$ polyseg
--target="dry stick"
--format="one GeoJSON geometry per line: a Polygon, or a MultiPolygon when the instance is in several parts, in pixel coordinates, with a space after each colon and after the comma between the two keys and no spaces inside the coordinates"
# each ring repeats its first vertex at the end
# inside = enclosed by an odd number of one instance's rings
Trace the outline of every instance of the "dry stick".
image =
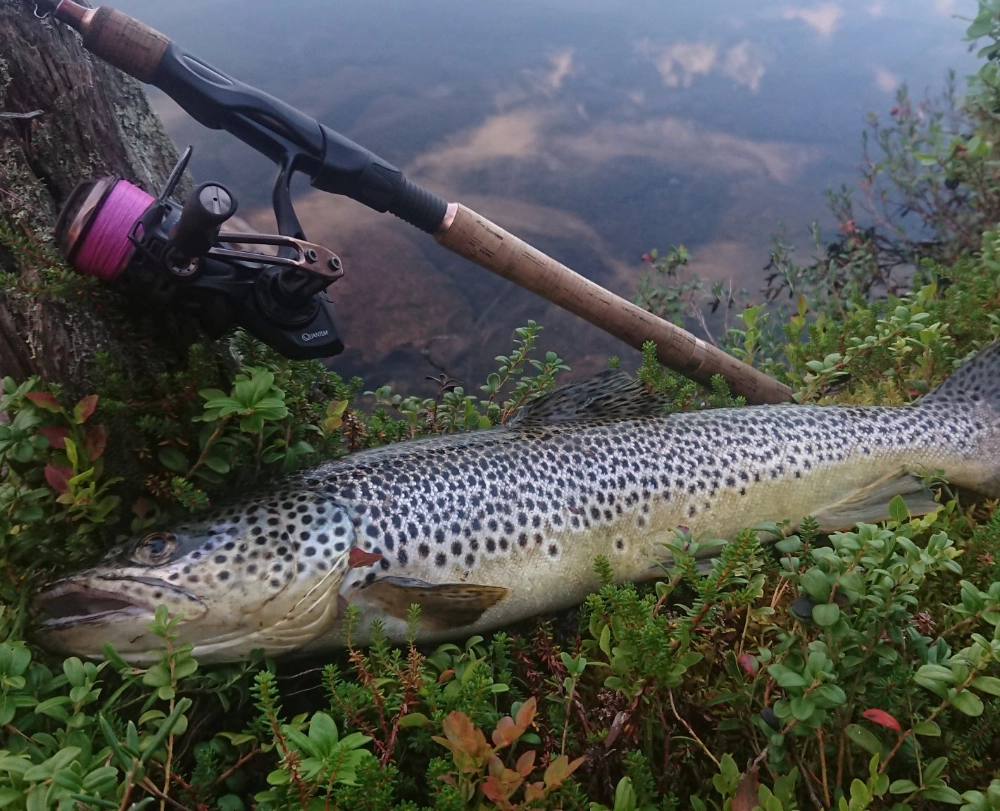
{"type": "Polygon", "coordinates": [[[659,362],[702,384],[709,385],[714,374],[722,374],[734,394],[744,396],[751,405],[791,401],[791,390],[779,382],[700,339],[592,282],[462,205],[451,203],[442,227],[434,237],[442,246],[574,313],[637,349],[646,341],[655,341],[659,362]]]}
{"type": "Polygon", "coordinates": [[[712,753],[707,746],[696,733],[687,720],[679,715],[674,699],[672,690],[668,690],[668,697],[671,709],[675,717],[685,728],[691,736],[699,745],[707,756],[714,764],[717,768],[721,770],[721,765],[719,761],[712,753]]]}

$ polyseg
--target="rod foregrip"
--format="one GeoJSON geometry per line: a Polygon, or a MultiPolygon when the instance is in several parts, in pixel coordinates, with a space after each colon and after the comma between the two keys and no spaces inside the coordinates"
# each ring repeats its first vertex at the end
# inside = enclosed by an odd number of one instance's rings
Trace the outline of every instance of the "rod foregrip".
{"type": "Polygon", "coordinates": [[[387,211],[416,227],[429,233],[438,232],[447,211],[447,203],[443,199],[405,177],[401,170],[351,140],[323,125],[319,125],[324,141],[322,162],[312,174],[311,185],[318,190],[348,196],[379,212],[387,211]]]}
{"type": "Polygon", "coordinates": [[[414,226],[432,234],[439,230],[447,212],[447,202],[434,193],[411,181],[404,176],[401,187],[392,205],[389,210],[396,216],[414,226]]]}
{"type": "Polygon", "coordinates": [[[781,383],[685,331],[592,282],[464,206],[457,205],[452,222],[434,237],[444,247],[572,312],[638,349],[648,340],[656,342],[658,359],[666,366],[706,385],[716,373],[724,376],[734,394],[744,396],[750,404],[789,402],[792,390],[781,383]]]}
{"type": "Polygon", "coordinates": [[[126,14],[107,6],[99,7],[80,30],[85,47],[99,57],[143,82],[152,83],[157,69],[170,43],[167,37],[126,14]]]}

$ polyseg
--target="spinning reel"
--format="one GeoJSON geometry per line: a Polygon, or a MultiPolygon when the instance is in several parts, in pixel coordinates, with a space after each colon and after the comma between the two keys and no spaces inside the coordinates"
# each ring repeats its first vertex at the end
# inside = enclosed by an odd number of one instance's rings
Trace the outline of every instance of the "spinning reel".
{"type": "Polygon", "coordinates": [[[339,354],[344,347],[336,328],[333,306],[324,289],[343,275],[342,261],[328,249],[306,241],[290,201],[290,167],[282,166],[272,194],[279,235],[222,231],[222,225],[236,213],[237,201],[224,186],[203,182],[182,205],[170,199],[193,153],[189,146],[175,167],[157,198],[120,178],[110,177],[80,183],[61,212],[56,229],[57,240],[69,263],[81,272],[115,284],[131,299],[160,306],[176,306],[195,315],[208,335],[216,338],[237,324],[290,359],[320,358],[339,354]],[[276,246],[276,256],[239,248],[235,246],[276,246]]]}

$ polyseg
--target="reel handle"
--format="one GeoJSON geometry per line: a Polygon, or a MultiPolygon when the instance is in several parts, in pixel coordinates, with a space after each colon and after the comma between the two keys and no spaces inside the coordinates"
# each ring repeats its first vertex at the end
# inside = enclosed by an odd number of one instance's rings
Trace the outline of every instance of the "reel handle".
{"type": "Polygon", "coordinates": [[[173,247],[186,263],[209,252],[218,238],[221,226],[234,215],[237,209],[237,201],[224,186],[209,181],[198,186],[185,202],[178,221],[170,235],[173,247]]]}

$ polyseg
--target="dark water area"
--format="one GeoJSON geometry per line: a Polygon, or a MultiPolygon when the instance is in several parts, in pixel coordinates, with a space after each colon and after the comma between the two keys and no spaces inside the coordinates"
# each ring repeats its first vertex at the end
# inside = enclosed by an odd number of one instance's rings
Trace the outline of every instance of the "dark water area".
{"type": "MultiPolygon", "coordinates": [[[[628,298],[634,295],[647,249],[683,243],[693,252],[692,266],[706,278],[759,290],[772,236],[784,225],[790,240],[806,249],[809,223],[818,219],[832,236],[823,189],[856,183],[866,114],[887,115],[900,82],[917,94],[942,89],[948,68],[962,77],[976,66],[962,35],[975,0],[757,0],[712,0],[686,4],[649,0],[513,0],[499,5],[463,0],[288,0],[284,2],[196,0],[118,0],[115,5],[169,35],[176,43],[230,74],[285,100],[401,167],[409,176],[448,199],[465,203],[578,271],[628,298]]],[[[511,331],[531,318],[545,326],[541,346],[558,352],[581,375],[598,370],[612,353],[631,366],[638,355],[584,322],[439,248],[430,237],[359,204],[312,191],[303,182],[295,199],[307,236],[343,257],[347,275],[332,288],[347,348],[330,366],[346,376],[360,374],[371,387],[390,381],[406,392],[433,393],[424,376],[444,372],[471,385],[482,381],[497,355],[509,350],[511,331]]],[[[268,162],[230,136],[203,129],[160,93],[153,100],[177,144],[195,146],[194,175],[228,185],[255,227],[270,229],[269,196],[274,170],[268,162]]]]}

